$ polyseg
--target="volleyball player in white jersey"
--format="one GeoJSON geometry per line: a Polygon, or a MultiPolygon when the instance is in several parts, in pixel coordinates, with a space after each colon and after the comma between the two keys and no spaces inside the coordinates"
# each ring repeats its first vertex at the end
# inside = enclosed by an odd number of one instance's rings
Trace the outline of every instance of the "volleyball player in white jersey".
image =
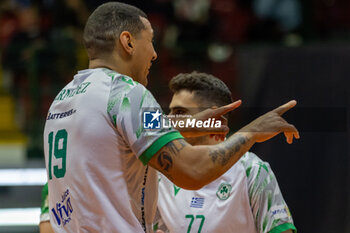
{"type": "MultiPolygon", "coordinates": [[[[280,115],[296,105],[296,101],[291,101],[260,117],[219,145],[207,146],[192,146],[184,141],[178,131],[166,128],[155,130],[143,129],[143,110],[154,110],[152,121],[158,119],[161,108],[146,87],[150,66],[157,56],[152,44],[153,32],[150,22],[142,11],[132,6],[116,2],[111,2],[102,5],[95,10],[89,18],[84,29],[84,42],[89,58],[89,69],[78,72],[73,79],[56,97],[49,110],[44,131],[44,143],[45,159],[48,176],[49,204],[50,222],[55,232],[152,232],[152,225],[156,209],[158,184],[156,170],[162,173],[180,187],[190,189],[197,189],[214,180],[226,171],[256,142],[262,142],[284,131],[289,143],[295,138],[299,137],[297,129],[285,121],[280,115]]],[[[195,119],[217,118],[240,105],[239,101],[215,110],[209,109],[198,114],[195,119]]],[[[186,136],[197,135],[200,130],[186,130],[186,136]]]]}
{"type": "MultiPolygon", "coordinates": [[[[276,233],[296,231],[288,207],[283,198],[275,176],[268,163],[261,160],[255,154],[247,152],[238,162],[219,178],[199,190],[192,191],[182,189],[175,185],[164,176],[160,174],[158,207],[161,214],[162,221],[172,233],[195,232],[210,233],[214,232],[219,233],[223,232],[238,233],[276,233]]],[[[204,73],[193,72],[178,75],[170,81],[169,86],[174,94],[169,106],[172,114],[195,114],[201,109],[216,106],[221,106],[232,102],[231,93],[227,86],[220,80],[211,75],[204,73]]],[[[191,145],[207,145],[221,143],[222,137],[206,135],[206,136],[186,139],[191,145]]],[[[158,224],[162,223],[158,219],[158,224]]]]}

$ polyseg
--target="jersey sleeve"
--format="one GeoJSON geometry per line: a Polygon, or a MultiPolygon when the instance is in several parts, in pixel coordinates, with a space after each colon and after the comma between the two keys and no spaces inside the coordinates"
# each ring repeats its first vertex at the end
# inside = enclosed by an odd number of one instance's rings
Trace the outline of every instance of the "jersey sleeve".
{"type": "Polygon", "coordinates": [[[249,152],[241,159],[245,167],[248,183],[248,192],[252,210],[258,232],[261,233],[279,233],[291,229],[295,233],[296,233],[296,228],[294,225],[292,217],[288,207],[284,200],[276,178],[268,163],[261,160],[254,154],[249,152]]]}
{"type": "Polygon", "coordinates": [[[48,183],[47,183],[43,186],[42,190],[41,205],[40,223],[41,222],[49,221],[50,220],[49,215],[48,195],[48,183]]]}
{"type": "Polygon", "coordinates": [[[126,76],[119,76],[112,84],[107,109],[110,119],[119,133],[126,142],[135,155],[146,165],[155,153],[169,142],[176,139],[183,138],[179,132],[169,127],[166,127],[158,129],[144,129],[143,118],[144,112],[157,111],[162,114],[162,109],[153,96],[144,86],[134,81],[130,78],[126,76]]]}

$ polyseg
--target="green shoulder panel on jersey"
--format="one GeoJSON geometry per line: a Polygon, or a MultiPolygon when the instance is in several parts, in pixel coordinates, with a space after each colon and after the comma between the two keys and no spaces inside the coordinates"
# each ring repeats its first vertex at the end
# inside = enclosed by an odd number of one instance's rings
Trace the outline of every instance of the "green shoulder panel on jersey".
{"type": "Polygon", "coordinates": [[[123,99],[121,107],[122,112],[123,111],[127,111],[129,110],[131,106],[129,98],[128,98],[126,95],[123,99]]]}
{"type": "Polygon", "coordinates": [[[118,76],[118,73],[112,70],[105,68],[101,70],[107,75],[112,78],[112,82],[116,76],[117,74],[118,76]]]}
{"type": "Polygon", "coordinates": [[[272,229],[269,233],[281,233],[288,230],[292,230],[294,232],[292,233],[297,233],[296,227],[293,224],[289,223],[284,223],[284,224],[276,226],[276,227],[272,229]]]}
{"type": "Polygon", "coordinates": [[[109,113],[117,103],[120,103],[123,97],[124,93],[120,93],[120,94],[113,96],[113,98],[109,98],[107,106],[107,112],[109,113]]]}
{"type": "Polygon", "coordinates": [[[134,86],[138,84],[138,82],[133,80],[131,77],[124,75],[121,74],[113,70],[112,70],[105,68],[101,70],[107,75],[112,78],[112,81],[114,81],[114,80],[118,75],[120,79],[120,80],[124,82],[130,84],[128,85],[134,86]]]}
{"type": "Polygon", "coordinates": [[[252,169],[253,166],[257,163],[262,162],[258,156],[251,152],[248,152],[244,154],[239,161],[243,166],[245,169],[247,178],[248,177],[250,177],[252,169]]]}
{"type": "MultiPolygon", "coordinates": [[[[139,108],[141,109],[146,96],[147,96],[151,93],[146,89],[143,94],[141,99],[139,108]]],[[[143,125],[141,124],[137,130],[136,132],[136,136],[138,139],[141,135],[144,129],[143,125]]]]}
{"type": "Polygon", "coordinates": [[[49,212],[48,199],[48,183],[47,183],[43,186],[42,191],[41,208],[41,214],[47,213],[49,212]]]}
{"type": "Polygon", "coordinates": [[[276,178],[269,164],[263,161],[253,153],[249,152],[242,157],[240,161],[245,169],[247,178],[248,188],[248,194],[258,232],[280,233],[290,229],[296,231],[291,214],[290,213],[287,205],[284,200],[276,178]]]}
{"type": "MultiPolygon", "coordinates": [[[[107,106],[107,112],[109,113],[117,103],[122,103],[122,109],[128,109],[129,106],[130,108],[130,101],[127,96],[127,95],[133,88],[139,84],[138,82],[127,76],[123,75],[120,74],[114,71],[108,69],[104,69],[105,74],[111,77],[112,78],[112,82],[114,81],[118,83],[122,82],[130,85],[121,85],[121,90],[109,97],[108,103],[107,106]],[[118,77],[118,79],[115,78],[118,77]]],[[[144,98],[148,91],[146,90],[143,94],[142,100],[141,103],[142,104],[144,98]]]]}
{"type": "Polygon", "coordinates": [[[240,160],[241,164],[244,166],[246,173],[247,178],[250,184],[249,191],[249,195],[251,199],[253,195],[257,190],[257,189],[261,190],[265,189],[264,188],[268,183],[271,177],[269,176],[270,172],[268,163],[265,162],[261,160],[258,156],[251,152],[247,152],[240,160]]]}
{"type": "Polygon", "coordinates": [[[164,135],[159,138],[149,147],[145,150],[139,158],[145,166],[152,157],[155,154],[164,146],[171,141],[172,141],[176,139],[181,139],[184,137],[177,131],[173,131],[164,135]]]}
{"type": "Polygon", "coordinates": [[[135,86],[137,83],[131,78],[127,76],[121,76],[120,80],[121,78],[121,82],[122,81],[132,86],[135,86]]]}

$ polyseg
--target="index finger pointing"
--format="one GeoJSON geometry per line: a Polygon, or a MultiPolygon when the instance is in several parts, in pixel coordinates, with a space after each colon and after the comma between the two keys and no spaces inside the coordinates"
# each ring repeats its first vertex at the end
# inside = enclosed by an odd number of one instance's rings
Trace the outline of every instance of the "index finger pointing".
{"type": "Polygon", "coordinates": [[[297,102],[294,100],[288,102],[287,103],[280,106],[273,110],[272,111],[277,113],[281,116],[286,112],[295,106],[296,106],[297,102]]]}
{"type": "Polygon", "coordinates": [[[237,101],[236,101],[232,103],[218,108],[213,110],[214,111],[214,115],[216,116],[220,116],[225,114],[231,111],[232,111],[240,106],[242,102],[243,101],[239,100],[237,101]]]}

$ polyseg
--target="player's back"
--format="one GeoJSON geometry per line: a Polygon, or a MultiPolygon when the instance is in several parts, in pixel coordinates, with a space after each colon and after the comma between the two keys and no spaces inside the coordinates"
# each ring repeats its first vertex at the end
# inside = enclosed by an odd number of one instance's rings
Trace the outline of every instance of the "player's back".
{"type": "Polygon", "coordinates": [[[54,229],[58,232],[120,232],[143,232],[142,228],[131,207],[129,200],[133,200],[131,189],[143,182],[137,178],[142,179],[145,168],[137,159],[116,129],[107,112],[109,98],[113,77],[108,75],[104,69],[90,69],[81,71],[73,79],[57,96],[49,109],[44,132],[44,144],[46,165],[48,173],[50,216],[54,229]],[[133,184],[128,178],[124,171],[131,167],[138,173],[133,184]]]}

